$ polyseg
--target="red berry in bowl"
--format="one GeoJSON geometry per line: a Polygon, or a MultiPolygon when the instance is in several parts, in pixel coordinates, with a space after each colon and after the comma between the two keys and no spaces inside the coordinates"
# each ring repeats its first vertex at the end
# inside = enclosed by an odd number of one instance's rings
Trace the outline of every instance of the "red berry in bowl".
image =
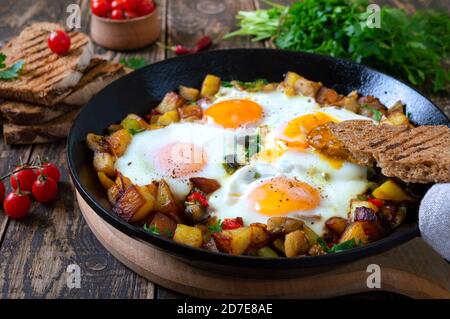
{"type": "Polygon", "coordinates": [[[111,12],[111,19],[116,20],[123,20],[125,17],[122,10],[120,9],[116,9],[111,12]]]}
{"type": "Polygon", "coordinates": [[[124,15],[126,19],[133,19],[139,16],[133,11],[125,11],[124,15]]]}
{"type": "Polygon", "coordinates": [[[48,46],[52,52],[57,53],[55,54],[61,55],[65,54],[69,51],[71,44],[71,40],[69,36],[65,31],[61,30],[57,30],[52,32],[51,32],[48,38],[47,43],[48,41],[48,46]]]}
{"type": "Polygon", "coordinates": [[[141,0],[124,0],[123,3],[123,7],[126,11],[130,12],[134,12],[137,8],[138,5],[141,0]]]}
{"type": "Polygon", "coordinates": [[[124,1],[122,0],[113,0],[110,5],[111,6],[111,10],[116,10],[118,9],[123,10],[124,8],[124,1]]]}
{"type": "Polygon", "coordinates": [[[147,15],[151,13],[155,10],[155,3],[154,5],[153,1],[147,0],[141,0],[138,5],[136,11],[139,16],[143,16],[147,15]]]}
{"type": "Polygon", "coordinates": [[[93,0],[91,3],[91,7],[92,13],[100,17],[107,17],[109,14],[111,10],[111,6],[109,1],[105,0],[93,0]]]}

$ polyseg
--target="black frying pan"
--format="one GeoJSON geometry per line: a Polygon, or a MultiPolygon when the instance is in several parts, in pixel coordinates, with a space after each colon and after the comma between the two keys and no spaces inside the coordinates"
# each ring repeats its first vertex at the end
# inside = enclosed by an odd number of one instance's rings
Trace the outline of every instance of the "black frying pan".
{"type": "Polygon", "coordinates": [[[94,211],[106,221],[119,230],[156,247],[190,264],[216,271],[274,277],[305,274],[324,271],[339,263],[346,262],[384,251],[400,244],[418,235],[417,214],[410,214],[407,222],[386,237],[366,246],[334,254],[312,257],[267,259],[247,256],[235,256],[210,252],[181,245],[146,232],[139,227],[128,224],[109,211],[110,206],[92,165],[93,153],[84,145],[87,133],[105,134],[105,129],[111,124],[120,122],[128,113],[147,114],[150,108],[155,107],[167,92],[176,89],[180,84],[198,88],[206,74],[211,73],[219,76],[225,80],[234,80],[251,81],[258,78],[264,78],[270,81],[279,82],[287,71],[294,71],[314,81],[319,81],[345,95],[354,89],[363,95],[373,95],[389,106],[400,100],[406,104],[406,110],[415,124],[424,125],[449,124],[449,120],[431,101],[409,86],[391,77],[356,63],[313,54],[265,49],[236,49],[209,52],[175,58],[151,65],[130,74],[116,81],[103,90],[84,107],[75,121],[68,139],[68,161],[71,175],[77,190],[94,211]]]}

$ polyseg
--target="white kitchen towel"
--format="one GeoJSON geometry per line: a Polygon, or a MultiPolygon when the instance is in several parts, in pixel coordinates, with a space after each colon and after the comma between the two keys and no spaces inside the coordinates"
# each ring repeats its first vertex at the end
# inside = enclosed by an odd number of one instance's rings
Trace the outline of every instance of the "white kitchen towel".
{"type": "Polygon", "coordinates": [[[450,261],[450,183],[445,184],[436,184],[431,187],[422,200],[419,211],[419,226],[422,238],[440,254],[444,258],[448,261],[450,261]]]}

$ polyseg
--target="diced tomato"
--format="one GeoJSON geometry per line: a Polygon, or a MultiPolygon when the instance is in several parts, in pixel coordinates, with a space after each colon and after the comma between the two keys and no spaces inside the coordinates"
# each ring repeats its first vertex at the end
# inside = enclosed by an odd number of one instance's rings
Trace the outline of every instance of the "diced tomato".
{"type": "Polygon", "coordinates": [[[370,198],[372,199],[368,199],[368,201],[378,207],[384,206],[382,205],[384,204],[383,200],[375,198],[370,198]]]}
{"type": "Polygon", "coordinates": [[[206,207],[209,205],[208,201],[204,195],[200,192],[192,192],[187,198],[188,201],[191,202],[197,202],[202,206],[206,207]]]}
{"type": "Polygon", "coordinates": [[[242,218],[238,217],[236,218],[227,218],[223,220],[222,225],[222,230],[230,230],[239,228],[243,226],[243,222],[242,218]]]}

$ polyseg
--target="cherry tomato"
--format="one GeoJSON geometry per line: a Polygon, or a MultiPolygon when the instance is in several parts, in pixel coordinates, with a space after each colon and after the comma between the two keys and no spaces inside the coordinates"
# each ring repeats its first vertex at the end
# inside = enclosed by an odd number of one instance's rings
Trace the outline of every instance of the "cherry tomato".
{"type": "Polygon", "coordinates": [[[92,13],[100,17],[107,17],[109,13],[111,10],[111,6],[108,0],[95,0],[91,2],[91,7],[92,13]]]}
{"type": "Polygon", "coordinates": [[[140,16],[144,16],[149,14],[153,12],[155,9],[155,4],[151,1],[147,0],[143,0],[139,2],[136,9],[136,13],[140,16]]]}
{"type": "Polygon", "coordinates": [[[118,9],[123,10],[124,8],[124,0],[113,0],[110,4],[111,10],[115,10],[118,9]]]}
{"type": "Polygon", "coordinates": [[[61,55],[65,54],[69,51],[71,44],[71,40],[67,33],[65,31],[61,30],[57,30],[52,32],[51,32],[48,38],[48,46],[52,52],[57,53],[55,54],[61,55]]]}
{"type": "Polygon", "coordinates": [[[61,175],[59,169],[52,163],[46,162],[42,164],[42,169],[40,170],[41,174],[51,177],[55,182],[59,182],[61,175]]]}
{"type": "Polygon", "coordinates": [[[116,20],[122,20],[124,19],[124,15],[122,10],[120,9],[116,9],[111,12],[111,19],[116,20]]]}
{"type": "Polygon", "coordinates": [[[32,189],[32,193],[34,198],[39,202],[44,203],[49,202],[55,199],[58,193],[58,187],[56,181],[52,178],[48,176],[41,174],[33,184],[32,189]]]}
{"type": "Polygon", "coordinates": [[[5,195],[6,189],[5,191],[5,187],[2,181],[0,181],[0,202],[3,201],[5,195]]]}
{"type": "Polygon", "coordinates": [[[134,12],[132,11],[125,11],[125,13],[124,14],[126,19],[133,19],[139,16],[134,12]]]}
{"type": "Polygon", "coordinates": [[[127,11],[134,11],[136,10],[138,5],[142,0],[124,0],[123,3],[123,8],[127,11]]]}
{"type": "Polygon", "coordinates": [[[243,226],[243,223],[242,218],[236,217],[238,218],[225,218],[222,223],[222,230],[230,230],[239,228],[243,226]]]}
{"type": "Polygon", "coordinates": [[[30,197],[26,194],[19,191],[15,191],[8,194],[4,201],[3,206],[6,215],[14,219],[18,219],[23,217],[27,215],[29,211],[31,203],[30,197]]]}
{"type": "Polygon", "coordinates": [[[35,170],[31,168],[26,168],[29,166],[17,166],[13,173],[10,177],[10,183],[12,188],[17,190],[20,185],[20,190],[25,191],[31,191],[32,187],[33,184],[37,177],[35,170]],[[19,185],[18,186],[17,184],[17,180],[19,181],[19,185]]]}

